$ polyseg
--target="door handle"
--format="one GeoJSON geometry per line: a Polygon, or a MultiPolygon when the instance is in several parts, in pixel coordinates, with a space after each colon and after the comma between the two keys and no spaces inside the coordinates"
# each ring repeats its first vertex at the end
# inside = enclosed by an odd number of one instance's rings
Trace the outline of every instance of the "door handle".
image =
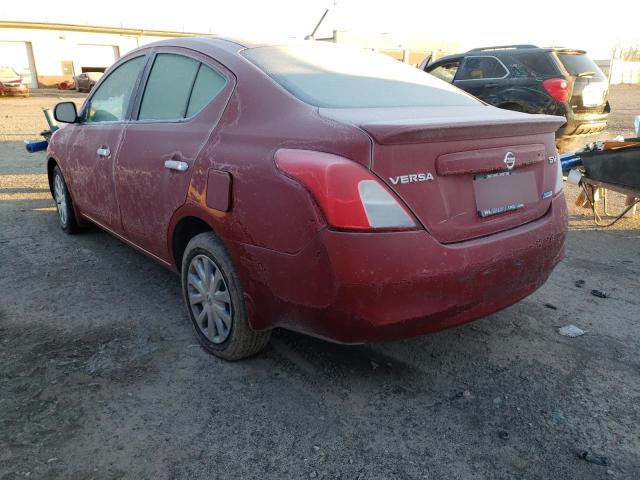
{"type": "Polygon", "coordinates": [[[188,163],[182,161],[174,160],[167,160],[164,164],[165,168],[172,170],[183,172],[187,170],[189,166],[188,163]]]}
{"type": "Polygon", "coordinates": [[[110,149],[107,147],[102,147],[97,149],[97,152],[96,152],[99,157],[105,158],[110,156],[110,149]]]}

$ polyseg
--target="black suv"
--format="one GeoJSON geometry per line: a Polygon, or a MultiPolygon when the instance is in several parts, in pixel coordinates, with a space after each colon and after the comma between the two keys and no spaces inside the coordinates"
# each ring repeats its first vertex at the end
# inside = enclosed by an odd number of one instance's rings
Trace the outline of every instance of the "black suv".
{"type": "Polygon", "coordinates": [[[558,147],[567,151],[569,146],[581,146],[589,140],[585,135],[601,132],[605,129],[610,107],[608,101],[608,82],[601,70],[587,55],[585,51],[561,48],[540,48],[534,45],[509,45],[474,49],[463,54],[451,55],[429,64],[430,56],[423,61],[419,68],[468,92],[489,104],[502,108],[530,113],[541,113],[566,117],[567,121],[557,132],[558,147]]]}

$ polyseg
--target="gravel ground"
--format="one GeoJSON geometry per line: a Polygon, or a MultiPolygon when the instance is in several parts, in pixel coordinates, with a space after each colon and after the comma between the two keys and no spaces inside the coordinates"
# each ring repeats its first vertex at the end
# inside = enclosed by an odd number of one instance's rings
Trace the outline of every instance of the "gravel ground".
{"type": "MultiPolygon", "coordinates": [[[[46,183],[42,154],[24,154],[22,143],[45,127],[39,108],[56,103],[57,97],[38,96],[27,99],[0,99],[0,433],[0,478],[105,479],[248,479],[257,478],[398,479],[640,479],[640,247],[640,224],[627,218],[609,230],[594,228],[586,211],[572,207],[577,190],[567,187],[572,219],[565,258],[544,287],[526,300],[477,322],[429,336],[404,341],[353,347],[340,346],[278,330],[268,350],[256,358],[231,364],[209,356],[196,345],[181,301],[178,277],[96,228],[73,238],[61,233],[46,183]],[[557,328],[572,323],[588,332],[576,339],[560,336],[557,328]],[[609,293],[605,300],[591,295],[592,288],[609,293]],[[605,455],[607,466],[596,464],[605,455]]],[[[629,134],[632,115],[640,112],[640,88],[619,87],[612,89],[612,124],[618,133],[629,134]]]]}

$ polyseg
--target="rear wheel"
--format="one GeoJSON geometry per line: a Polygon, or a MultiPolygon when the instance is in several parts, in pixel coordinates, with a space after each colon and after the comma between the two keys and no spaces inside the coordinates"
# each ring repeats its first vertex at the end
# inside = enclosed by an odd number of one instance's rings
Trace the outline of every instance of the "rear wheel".
{"type": "Polygon", "coordinates": [[[187,245],[182,263],[182,288],[184,300],[198,340],[205,349],[216,356],[229,360],[236,360],[256,354],[267,345],[271,332],[267,331],[260,332],[253,330],[249,324],[247,311],[240,282],[230,258],[219,239],[210,231],[195,236],[187,245]]]}
{"type": "Polygon", "coordinates": [[[63,231],[69,234],[77,233],[80,229],[76,220],[72,200],[67,187],[63,176],[58,166],[55,166],[53,172],[52,184],[53,186],[53,197],[55,201],[60,225],[63,231]]]}

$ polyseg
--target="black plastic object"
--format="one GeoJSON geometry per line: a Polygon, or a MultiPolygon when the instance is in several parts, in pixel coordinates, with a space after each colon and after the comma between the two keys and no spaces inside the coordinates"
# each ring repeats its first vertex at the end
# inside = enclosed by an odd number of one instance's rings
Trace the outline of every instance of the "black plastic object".
{"type": "Polygon", "coordinates": [[[640,147],[636,147],[618,150],[610,150],[586,152],[580,153],[587,177],[594,180],[640,190],[640,147]]]}

